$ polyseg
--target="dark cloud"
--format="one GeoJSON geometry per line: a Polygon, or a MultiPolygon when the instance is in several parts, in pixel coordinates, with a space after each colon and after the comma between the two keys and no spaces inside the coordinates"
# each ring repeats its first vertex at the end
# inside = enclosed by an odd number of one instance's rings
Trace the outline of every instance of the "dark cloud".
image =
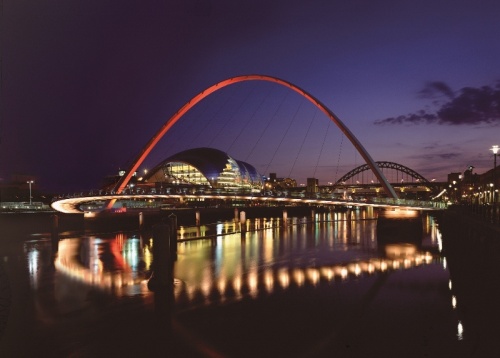
{"type": "Polygon", "coordinates": [[[431,82],[427,82],[423,89],[418,92],[418,96],[421,98],[433,99],[437,97],[445,96],[451,99],[455,96],[453,91],[446,83],[438,81],[431,82]]]}
{"type": "Polygon", "coordinates": [[[457,153],[438,153],[434,154],[424,155],[423,157],[428,160],[437,160],[435,159],[444,160],[442,159],[447,160],[452,159],[460,157],[461,156],[457,153]]]}
{"type": "Polygon", "coordinates": [[[500,84],[497,84],[496,89],[489,86],[484,86],[480,88],[474,88],[468,87],[462,89],[460,95],[441,107],[441,109],[437,112],[441,123],[454,125],[469,124],[479,124],[483,123],[490,124],[496,124],[500,123],[500,84]]]}
{"type": "MultiPolygon", "coordinates": [[[[426,154],[418,153],[420,154],[414,156],[410,156],[410,158],[414,159],[418,159],[422,160],[427,163],[432,162],[438,162],[442,163],[442,160],[447,161],[451,159],[460,158],[461,154],[457,152],[447,152],[444,151],[440,152],[435,152],[426,154]]],[[[427,147],[426,149],[436,150],[440,150],[436,147],[432,148],[427,147]]]]}
{"type": "Polygon", "coordinates": [[[401,115],[396,117],[392,117],[381,120],[374,121],[376,125],[390,124],[403,124],[407,123],[414,124],[420,124],[433,123],[437,122],[439,118],[438,118],[436,114],[429,113],[424,110],[420,110],[420,111],[406,115],[401,115]]]}
{"type": "Polygon", "coordinates": [[[478,88],[468,87],[462,88],[455,97],[449,86],[442,82],[429,82],[419,93],[419,97],[434,98],[439,95],[447,96],[448,100],[441,104],[437,111],[433,113],[423,110],[408,114],[374,121],[376,125],[393,124],[426,124],[455,125],[477,125],[481,124],[494,125],[500,125],[500,81],[494,86],[485,86],[478,88]]]}

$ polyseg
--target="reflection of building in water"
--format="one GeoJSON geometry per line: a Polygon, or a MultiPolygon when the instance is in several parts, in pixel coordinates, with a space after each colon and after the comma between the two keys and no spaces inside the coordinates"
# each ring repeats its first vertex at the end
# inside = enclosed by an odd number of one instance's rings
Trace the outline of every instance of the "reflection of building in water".
{"type": "MultiPolygon", "coordinates": [[[[373,258],[347,263],[314,267],[284,267],[260,266],[253,264],[245,266],[245,259],[249,259],[243,248],[229,252],[221,252],[221,242],[214,244],[207,240],[193,241],[194,246],[210,246],[214,251],[214,261],[224,261],[224,265],[206,265],[206,258],[194,257],[176,263],[176,269],[188,280],[181,284],[176,285],[175,296],[188,301],[202,299],[207,302],[213,299],[220,301],[240,299],[245,296],[255,297],[262,293],[270,293],[291,287],[314,286],[324,281],[333,282],[375,273],[409,268],[433,262],[433,255],[419,251],[409,245],[390,245],[387,258],[373,258]]],[[[141,249],[139,237],[124,238],[123,234],[117,234],[113,240],[105,240],[93,237],[88,239],[85,248],[86,264],[80,259],[81,243],[80,239],[67,239],[60,242],[58,256],[55,263],[57,270],[87,284],[121,295],[137,293],[146,293],[145,277],[139,269],[139,262],[146,260],[145,266],[149,268],[151,257],[151,245],[147,244],[141,249]],[[104,259],[124,263],[121,270],[106,270],[101,256],[104,241],[112,247],[117,245],[118,249],[109,249],[115,257],[104,259]]],[[[261,245],[253,247],[259,250],[264,261],[271,261],[276,259],[273,255],[274,244],[272,236],[263,235],[261,245]]],[[[219,237],[214,240],[224,240],[219,237]]],[[[184,255],[183,249],[179,255],[184,255]]],[[[252,249],[251,244],[248,249],[252,249]]]]}

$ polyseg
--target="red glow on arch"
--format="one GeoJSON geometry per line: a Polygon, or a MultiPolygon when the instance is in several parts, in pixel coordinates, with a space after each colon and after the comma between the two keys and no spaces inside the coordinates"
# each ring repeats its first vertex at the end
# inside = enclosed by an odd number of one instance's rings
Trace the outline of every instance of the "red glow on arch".
{"type": "Polygon", "coordinates": [[[133,174],[142,163],[159,141],[172,127],[177,121],[193,107],[202,100],[211,94],[229,85],[239,82],[257,80],[272,82],[280,84],[293,90],[306,98],[330,118],[337,126],[348,138],[368,164],[381,184],[384,188],[387,194],[393,198],[398,198],[394,190],[371,157],[358,140],[336,115],[318,100],[307,92],[287,81],[275,77],[264,75],[245,75],[227,79],[211,86],[194,97],[182,107],[171,117],[170,117],[160,129],[149,141],[135,160],[127,172],[117,184],[116,193],[121,193],[130,180],[133,174]]]}

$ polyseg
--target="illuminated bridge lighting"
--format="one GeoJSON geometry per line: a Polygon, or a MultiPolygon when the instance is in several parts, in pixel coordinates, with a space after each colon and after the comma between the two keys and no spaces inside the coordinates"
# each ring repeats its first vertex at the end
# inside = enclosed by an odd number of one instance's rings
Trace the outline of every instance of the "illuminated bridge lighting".
{"type": "Polygon", "coordinates": [[[154,201],[166,199],[187,200],[196,200],[225,199],[229,201],[266,202],[282,204],[332,206],[369,207],[375,207],[397,209],[404,211],[405,209],[422,210],[439,210],[443,209],[442,203],[434,202],[394,199],[376,198],[376,201],[372,202],[345,200],[341,200],[330,198],[307,198],[281,197],[257,195],[237,195],[233,192],[226,192],[218,195],[206,194],[126,194],[104,195],[79,196],[57,199],[51,205],[54,210],[64,213],[82,213],[82,210],[79,209],[80,205],[91,202],[102,202],[124,200],[149,200],[154,201]]]}
{"type": "MultiPolygon", "coordinates": [[[[296,268],[289,270],[285,268],[268,268],[261,272],[255,269],[246,274],[238,271],[229,279],[225,274],[215,277],[209,272],[203,272],[201,280],[193,279],[192,282],[200,282],[197,284],[185,283],[181,285],[175,285],[174,293],[177,299],[183,297],[191,301],[200,297],[206,304],[215,298],[212,292],[217,292],[217,300],[221,301],[230,300],[239,300],[245,297],[256,297],[261,293],[269,294],[278,289],[286,289],[291,286],[302,287],[306,285],[316,286],[321,282],[333,282],[341,280],[393,270],[401,270],[433,262],[434,258],[429,252],[416,252],[412,254],[391,259],[383,258],[373,258],[368,260],[336,265],[318,267],[296,268]]],[[[137,286],[142,293],[148,292],[146,281],[133,275],[131,269],[120,273],[106,272],[98,267],[91,268],[83,266],[77,259],[78,240],[62,240],[59,244],[59,253],[55,263],[57,270],[75,279],[104,290],[120,293],[128,287],[137,286]]]]}

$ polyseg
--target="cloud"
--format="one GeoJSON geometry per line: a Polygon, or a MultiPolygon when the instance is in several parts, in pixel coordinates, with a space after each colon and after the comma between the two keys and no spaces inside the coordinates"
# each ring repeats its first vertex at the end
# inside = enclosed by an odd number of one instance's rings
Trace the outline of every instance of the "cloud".
{"type": "Polygon", "coordinates": [[[374,121],[375,125],[400,124],[417,124],[462,125],[478,125],[482,124],[493,125],[500,125],[500,81],[494,86],[484,86],[479,88],[467,87],[461,89],[456,96],[448,85],[442,82],[429,82],[422,90],[418,92],[419,97],[431,99],[444,96],[448,99],[441,104],[434,114],[424,110],[420,110],[414,113],[374,121]]]}
{"type": "Polygon", "coordinates": [[[438,121],[439,119],[436,114],[429,113],[424,110],[420,110],[420,111],[406,115],[401,115],[396,117],[392,117],[381,120],[374,121],[376,125],[393,124],[403,124],[407,123],[414,124],[419,124],[434,123],[438,121]]]}
{"type": "Polygon", "coordinates": [[[426,161],[441,160],[447,160],[457,158],[461,156],[457,153],[434,153],[436,154],[432,154],[422,155],[418,157],[421,159],[425,159],[426,161]]]}
{"type": "Polygon", "coordinates": [[[455,95],[451,88],[447,84],[443,82],[437,81],[427,82],[423,89],[418,92],[418,95],[420,98],[433,99],[437,97],[445,96],[451,99],[453,99],[455,95]]]}

